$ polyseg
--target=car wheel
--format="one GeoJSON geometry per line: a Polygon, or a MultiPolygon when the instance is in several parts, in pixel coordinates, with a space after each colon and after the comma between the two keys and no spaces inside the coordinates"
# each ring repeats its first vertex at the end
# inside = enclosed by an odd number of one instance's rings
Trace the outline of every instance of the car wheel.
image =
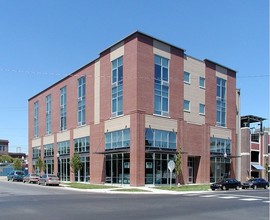
{"type": "Polygon", "coordinates": [[[24,183],[25,183],[24,179],[23,182],[24,183]]]}
{"type": "Polygon", "coordinates": [[[265,184],[264,189],[267,189],[267,185],[266,186],[265,184]]]}
{"type": "Polygon", "coordinates": [[[239,190],[239,186],[236,186],[235,190],[239,190]]]}

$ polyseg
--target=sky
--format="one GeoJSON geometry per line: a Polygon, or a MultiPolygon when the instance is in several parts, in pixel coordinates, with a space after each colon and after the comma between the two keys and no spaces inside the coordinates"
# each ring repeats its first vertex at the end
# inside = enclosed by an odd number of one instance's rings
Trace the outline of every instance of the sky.
{"type": "Polygon", "coordinates": [[[9,140],[10,152],[21,152],[28,153],[28,99],[98,57],[100,52],[137,30],[186,50],[186,54],[202,60],[206,58],[221,64],[237,71],[237,86],[241,91],[241,115],[254,115],[265,118],[264,126],[269,128],[269,0],[263,0],[158,0],[64,0],[0,0],[0,83],[1,87],[0,98],[1,105],[0,112],[0,139],[9,140]]]}

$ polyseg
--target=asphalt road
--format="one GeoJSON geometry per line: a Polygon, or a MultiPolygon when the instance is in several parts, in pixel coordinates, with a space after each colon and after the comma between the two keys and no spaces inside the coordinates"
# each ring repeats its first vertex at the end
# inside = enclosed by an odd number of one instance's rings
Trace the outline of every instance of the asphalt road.
{"type": "Polygon", "coordinates": [[[223,220],[234,219],[240,220],[244,219],[269,220],[269,190],[260,189],[258,190],[251,190],[210,191],[206,193],[191,193],[175,195],[133,194],[120,194],[81,192],[70,190],[60,187],[49,187],[12,182],[0,181],[0,219],[19,220],[29,219],[48,220],[85,220],[121,219],[130,220],[146,219],[149,220],[156,219],[176,220],[219,219],[223,220]]]}

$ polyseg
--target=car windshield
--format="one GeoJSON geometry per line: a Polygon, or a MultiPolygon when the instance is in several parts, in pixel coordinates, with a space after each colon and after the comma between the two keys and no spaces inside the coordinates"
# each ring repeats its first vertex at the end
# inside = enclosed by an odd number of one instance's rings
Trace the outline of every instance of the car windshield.
{"type": "Polygon", "coordinates": [[[24,175],[24,173],[19,171],[20,172],[16,172],[17,175],[24,175]]]}
{"type": "Polygon", "coordinates": [[[48,177],[58,177],[55,175],[48,175],[48,177]]]}

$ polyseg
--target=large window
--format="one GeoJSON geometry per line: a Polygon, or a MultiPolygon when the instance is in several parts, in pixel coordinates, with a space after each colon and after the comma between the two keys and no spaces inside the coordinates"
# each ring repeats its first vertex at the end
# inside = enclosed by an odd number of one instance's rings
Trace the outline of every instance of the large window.
{"type": "Polygon", "coordinates": [[[112,90],[111,98],[112,104],[111,102],[112,110],[111,108],[112,113],[112,117],[113,117],[124,114],[123,113],[123,57],[121,57],[112,61],[112,79],[111,92],[112,90]]]}
{"type": "Polygon", "coordinates": [[[37,158],[41,157],[41,151],[40,146],[36,147],[33,147],[32,150],[32,157],[33,159],[37,159],[37,158]]]}
{"type": "Polygon", "coordinates": [[[62,141],[64,142],[59,142],[58,145],[58,151],[59,155],[69,155],[70,151],[70,142],[68,141],[62,141]]]}
{"type": "Polygon", "coordinates": [[[172,131],[156,130],[157,129],[146,128],[145,133],[145,143],[146,147],[164,148],[175,149],[176,149],[176,133],[172,131]]]}
{"type": "Polygon", "coordinates": [[[54,149],[53,144],[46,144],[48,145],[44,145],[44,157],[53,157],[54,155],[54,149]]]}
{"type": "Polygon", "coordinates": [[[86,77],[84,76],[78,79],[78,125],[80,126],[85,124],[85,89],[86,77]]]}
{"type": "Polygon", "coordinates": [[[230,176],[230,166],[231,146],[231,140],[229,139],[214,138],[210,138],[210,182],[216,182],[221,180],[230,176]]]}
{"type": "MultiPolygon", "coordinates": [[[[145,184],[157,184],[155,185],[162,184],[169,184],[170,182],[170,172],[168,168],[168,162],[171,160],[175,161],[175,155],[173,154],[152,153],[146,153],[145,156],[145,184]]],[[[175,180],[176,176],[175,173],[175,169],[172,174],[172,184],[175,184],[175,180]]]]}
{"type": "Polygon", "coordinates": [[[226,80],[225,80],[221,78],[217,78],[217,91],[216,108],[216,117],[217,125],[225,127],[226,125],[226,80]]]}
{"type": "Polygon", "coordinates": [[[89,152],[89,148],[90,144],[89,141],[89,137],[82,137],[84,138],[79,138],[74,140],[74,149],[75,153],[82,153],[89,152]]]}
{"type": "Polygon", "coordinates": [[[47,95],[49,96],[46,96],[46,134],[51,134],[51,109],[52,111],[51,104],[51,95],[47,95]]]}
{"type": "Polygon", "coordinates": [[[106,183],[128,184],[130,184],[130,154],[128,153],[124,153],[120,154],[110,154],[106,155],[105,159],[106,167],[106,175],[105,179],[106,183]]]}
{"type": "Polygon", "coordinates": [[[158,115],[167,116],[169,115],[169,60],[165,58],[155,55],[155,87],[154,91],[155,95],[154,104],[154,113],[158,115]]]}
{"type": "Polygon", "coordinates": [[[107,132],[105,135],[106,139],[106,143],[105,148],[108,149],[125,148],[131,147],[130,146],[130,129],[125,129],[123,130],[115,131],[111,132],[107,132]]]}
{"type": "Polygon", "coordinates": [[[34,137],[38,137],[39,135],[39,102],[35,102],[34,105],[34,137]]]}
{"type": "Polygon", "coordinates": [[[60,89],[60,130],[62,131],[67,129],[67,125],[66,108],[66,87],[64,87],[60,89]]]}
{"type": "Polygon", "coordinates": [[[53,174],[54,172],[54,160],[52,159],[44,159],[44,164],[45,170],[43,171],[47,174],[53,174]]]}

